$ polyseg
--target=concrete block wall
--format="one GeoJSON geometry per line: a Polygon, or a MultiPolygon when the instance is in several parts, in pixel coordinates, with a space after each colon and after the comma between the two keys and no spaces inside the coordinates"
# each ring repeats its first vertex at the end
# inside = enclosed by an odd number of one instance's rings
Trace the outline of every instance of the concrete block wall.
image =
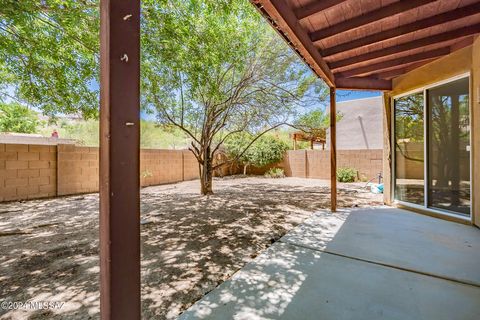
{"type": "Polygon", "coordinates": [[[183,181],[183,169],[184,165],[183,163],[184,153],[176,150],[164,150],[142,149],[140,156],[140,164],[141,186],[148,186],[183,181]]]}
{"type": "MultiPolygon", "coordinates": [[[[95,192],[99,191],[99,149],[95,147],[86,147],[69,144],[56,146],[19,144],[0,144],[0,202],[5,201],[21,200],[95,192]]],[[[140,165],[141,187],[147,186],[171,183],[198,178],[198,164],[192,153],[187,150],[164,150],[142,149],[140,155],[140,165]]]]}
{"type": "Polygon", "coordinates": [[[198,164],[197,160],[191,151],[185,150],[183,152],[183,171],[184,169],[183,176],[184,174],[183,179],[185,181],[189,180],[198,179],[199,177],[199,171],[198,164]]]}
{"type": "MultiPolygon", "coordinates": [[[[61,145],[55,146],[19,144],[0,144],[0,201],[20,200],[95,192],[99,191],[99,150],[95,147],[86,147],[71,145],[61,145]]],[[[165,150],[143,149],[140,154],[140,168],[141,186],[147,186],[171,183],[194,179],[198,178],[198,164],[192,153],[187,150],[165,150]]],[[[287,152],[283,162],[275,166],[283,167],[287,176],[309,178],[330,179],[330,156],[328,150],[296,150],[287,152]]],[[[339,150],[337,153],[338,167],[352,167],[359,171],[360,176],[370,179],[377,176],[382,170],[382,150],[339,150]]],[[[249,168],[249,173],[262,174],[271,167],[264,168],[249,168]]],[[[237,172],[230,172],[229,167],[225,167],[215,173],[221,176],[237,172]]],[[[219,158],[214,161],[225,161],[219,158]]]]}
{"type": "MultiPolygon", "coordinates": [[[[330,154],[328,150],[289,150],[286,155],[283,162],[279,166],[284,168],[286,175],[292,177],[326,179],[330,179],[330,154]]],[[[383,170],[383,162],[382,157],[383,153],[382,149],[366,149],[362,150],[337,150],[337,168],[351,167],[357,170],[361,178],[371,179],[377,176],[383,170]]]]}
{"type": "Polygon", "coordinates": [[[56,170],[57,165],[56,150],[57,146],[41,145],[17,144],[0,144],[0,201],[6,201],[28,199],[55,196],[57,191],[56,170]]]}
{"type": "Polygon", "coordinates": [[[98,148],[94,147],[84,147],[72,145],[58,145],[57,153],[58,161],[58,169],[57,173],[58,177],[58,195],[68,195],[82,193],[97,192],[99,189],[99,155],[98,148]]]}

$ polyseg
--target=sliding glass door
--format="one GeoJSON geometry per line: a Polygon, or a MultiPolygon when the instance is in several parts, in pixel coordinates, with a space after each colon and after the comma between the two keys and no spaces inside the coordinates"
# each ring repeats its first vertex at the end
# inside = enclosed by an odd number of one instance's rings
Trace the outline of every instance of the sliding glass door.
{"type": "Polygon", "coordinates": [[[469,216],[471,204],[470,197],[470,129],[469,102],[469,78],[466,77],[395,99],[394,104],[394,197],[398,201],[458,215],[469,216]]]}
{"type": "Polygon", "coordinates": [[[465,78],[427,90],[428,120],[428,205],[433,208],[443,209],[468,215],[470,211],[470,134],[469,107],[469,79],[465,78]]]}

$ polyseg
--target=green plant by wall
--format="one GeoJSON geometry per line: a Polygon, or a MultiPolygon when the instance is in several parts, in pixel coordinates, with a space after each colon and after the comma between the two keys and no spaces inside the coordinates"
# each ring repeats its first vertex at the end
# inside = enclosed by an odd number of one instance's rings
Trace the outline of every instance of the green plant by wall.
{"type": "Polygon", "coordinates": [[[239,133],[241,134],[232,135],[224,144],[227,155],[232,159],[238,159],[244,167],[244,173],[245,175],[248,166],[262,167],[277,163],[282,161],[284,154],[290,147],[284,142],[276,138],[275,136],[267,134],[259,138],[245,150],[245,149],[251,142],[254,138],[253,136],[247,133],[239,133]]]}
{"type": "Polygon", "coordinates": [[[270,178],[284,178],[285,176],[284,170],[280,168],[270,168],[264,175],[265,177],[270,178]]]}
{"type": "Polygon", "coordinates": [[[346,167],[348,168],[338,168],[337,171],[337,181],[342,182],[354,182],[356,179],[358,175],[356,170],[354,168],[350,168],[346,167]]]}
{"type": "Polygon", "coordinates": [[[26,106],[22,105],[18,103],[0,103],[0,132],[32,133],[36,133],[40,122],[37,114],[26,106]]]}

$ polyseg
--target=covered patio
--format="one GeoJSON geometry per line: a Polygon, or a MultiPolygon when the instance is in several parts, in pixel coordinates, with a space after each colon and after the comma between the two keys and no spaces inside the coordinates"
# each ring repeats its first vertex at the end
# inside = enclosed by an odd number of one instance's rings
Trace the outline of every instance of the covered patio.
{"type": "MultiPolygon", "coordinates": [[[[480,149],[479,125],[480,81],[480,0],[449,0],[373,1],[341,0],[316,1],[304,0],[251,0],[259,11],[320,78],[330,85],[331,211],[321,213],[277,242],[262,255],[183,314],[182,319],[265,319],[477,319],[480,312],[480,231],[474,226],[480,223],[479,179],[480,163],[476,151],[480,149]],[[466,117],[450,117],[451,131],[468,139],[462,146],[462,158],[469,160],[461,182],[457,158],[457,171],[449,169],[443,192],[461,192],[454,185],[462,184],[462,214],[450,211],[454,204],[436,202],[438,179],[430,179],[436,172],[427,165],[433,149],[425,142],[421,145],[421,177],[406,177],[425,186],[417,204],[403,203],[396,174],[395,108],[397,99],[412,92],[421,92],[421,101],[427,101],[430,89],[458,80],[464,80],[461,93],[443,91],[452,102],[449,110],[458,109],[461,103],[466,112],[466,117]],[[375,90],[384,92],[384,203],[405,206],[428,215],[423,215],[395,208],[376,208],[354,211],[337,210],[335,106],[336,89],[375,90]]],[[[139,1],[124,2],[104,0],[102,4],[101,162],[100,171],[101,311],[103,319],[138,319],[140,315],[140,257],[138,152],[139,148],[139,32],[140,22],[139,1]]],[[[422,135],[427,141],[431,122],[422,119],[422,135]]],[[[421,109],[423,116],[433,113],[426,104],[421,109]]]]}
{"type": "Polygon", "coordinates": [[[480,312],[480,275],[477,268],[480,263],[480,231],[474,227],[449,222],[400,209],[384,207],[365,209],[341,210],[335,213],[320,212],[283,237],[265,252],[182,314],[180,319],[396,319],[477,319],[480,312]]]}
{"type": "MultiPolygon", "coordinates": [[[[335,208],[335,177],[332,173],[332,206],[330,212],[321,212],[282,238],[263,254],[184,313],[180,319],[470,319],[478,319],[480,312],[480,231],[475,227],[479,222],[476,149],[478,145],[478,109],[480,101],[480,41],[479,37],[480,5],[479,1],[352,1],[319,1],[257,0],[252,1],[270,23],[320,78],[331,86],[331,115],[335,113],[335,89],[383,90],[384,104],[384,204],[415,210],[386,207],[352,210],[335,208]],[[447,142],[440,146],[434,137],[438,105],[449,114],[447,122],[451,128],[440,130],[440,135],[448,136],[449,161],[437,156],[447,142]],[[397,109],[403,99],[407,100],[401,111],[410,114],[419,106],[421,111],[415,115],[421,129],[417,140],[406,131],[395,120],[404,115],[397,109]],[[416,158],[401,148],[416,141],[416,158]],[[446,167],[447,184],[443,185],[438,175],[446,167]],[[415,106],[411,101],[412,91],[419,96],[415,106]],[[459,158],[465,159],[461,179],[459,158]],[[441,90],[439,99],[432,98],[436,90],[441,90]],[[461,107],[466,110],[463,116],[457,116],[461,107]],[[456,211],[460,203],[468,208],[456,211]],[[405,164],[410,161],[417,163],[409,167],[405,164]],[[463,81],[463,89],[455,89],[463,81]],[[458,139],[465,136],[465,145],[458,139]],[[412,174],[415,167],[419,174],[412,174]]],[[[332,170],[335,170],[335,120],[332,116],[330,126],[332,170]]]]}

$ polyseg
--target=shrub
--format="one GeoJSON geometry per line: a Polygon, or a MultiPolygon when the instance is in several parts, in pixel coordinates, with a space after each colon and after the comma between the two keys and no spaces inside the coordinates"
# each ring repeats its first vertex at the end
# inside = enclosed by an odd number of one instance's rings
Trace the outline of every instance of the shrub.
{"type": "Polygon", "coordinates": [[[348,168],[338,168],[337,171],[337,181],[342,182],[353,182],[356,180],[357,176],[357,172],[354,168],[350,168],[346,167],[348,168]]]}
{"type": "Polygon", "coordinates": [[[0,103],[0,132],[32,133],[36,133],[40,122],[37,114],[26,106],[16,103],[0,103]]]}
{"type": "Polygon", "coordinates": [[[259,138],[245,151],[247,147],[254,138],[252,135],[245,133],[233,135],[224,143],[226,149],[227,155],[232,159],[238,158],[238,160],[244,167],[244,174],[246,174],[246,170],[248,166],[262,167],[275,164],[283,160],[283,157],[289,146],[284,142],[271,135],[264,135],[259,138]]]}
{"type": "Polygon", "coordinates": [[[285,177],[284,170],[280,168],[271,168],[263,175],[268,178],[283,178],[285,177]]]}

